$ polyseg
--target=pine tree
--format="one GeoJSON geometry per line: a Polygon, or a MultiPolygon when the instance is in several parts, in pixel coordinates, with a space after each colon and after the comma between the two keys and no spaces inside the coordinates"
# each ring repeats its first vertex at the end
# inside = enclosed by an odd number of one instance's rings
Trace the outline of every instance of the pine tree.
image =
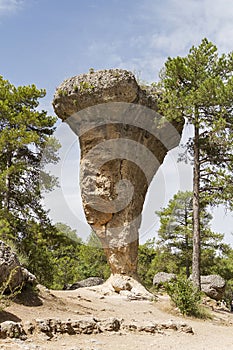
{"type": "MultiPolygon", "coordinates": [[[[43,185],[46,190],[51,190],[56,181],[55,178],[49,174],[45,172],[44,164],[58,161],[57,150],[59,146],[57,141],[52,136],[56,118],[47,115],[46,111],[38,111],[39,104],[38,99],[45,97],[45,90],[38,90],[35,85],[16,87],[2,77],[0,77],[0,227],[1,238],[7,240],[12,240],[20,252],[27,255],[28,259],[32,258],[36,250],[38,251],[42,241],[45,243],[47,237],[55,231],[41,203],[43,185]]],[[[41,255],[40,263],[46,264],[41,255]]]]}
{"type": "Polygon", "coordinates": [[[185,57],[168,58],[161,76],[161,82],[162,92],[159,104],[159,110],[168,120],[185,118],[187,122],[193,126],[193,136],[185,146],[183,157],[187,160],[191,160],[193,167],[193,250],[192,277],[195,284],[200,287],[200,254],[201,242],[200,221],[201,201],[206,204],[215,205],[223,203],[232,209],[233,173],[233,156],[232,152],[233,138],[233,53],[218,55],[217,47],[204,38],[199,46],[191,48],[189,54],[185,57]]]}
{"type": "MultiPolygon", "coordinates": [[[[189,277],[192,263],[192,253],[193,247],[192,243],[193,237],[193,197],[192,192],[188,191],[184,192],[179,191],[169,202],[167,207],[155,213],[160,217],[160,227],[158,233],[159,239],[157,243],[160,251],[166,252],[167,261],[169,260],[176,261],[175,267],[180,272],[185,268],[186,277],[189,277]]],[[[204,208],[202,208],[200,218],[201,239],[202,243],[201,250],[201,256],[208,258],[205,260],[213,260],[217,254],[226,248],[226,246],[223,242],[223,235],[212,231],[210,227],[210,222],[212,218],[211,214],[204,208]]],[[[211,267],[207,264],[206,264],[205,268],[207,269],[211,267]]]]}

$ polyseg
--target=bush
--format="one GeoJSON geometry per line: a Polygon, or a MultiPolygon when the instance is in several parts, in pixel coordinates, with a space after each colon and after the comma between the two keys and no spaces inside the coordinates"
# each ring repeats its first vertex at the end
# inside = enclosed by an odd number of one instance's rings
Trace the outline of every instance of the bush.
{"type": "Polygon", "coordinates": [[[200,311],[201,293],[194,285],[191,281],[186,278],[182,277],[178,277],[176,281],[172,281],[165,284],[166,291],[175,305],[179,308],[180,312],[184,315],[200,317],[200,311]]]}

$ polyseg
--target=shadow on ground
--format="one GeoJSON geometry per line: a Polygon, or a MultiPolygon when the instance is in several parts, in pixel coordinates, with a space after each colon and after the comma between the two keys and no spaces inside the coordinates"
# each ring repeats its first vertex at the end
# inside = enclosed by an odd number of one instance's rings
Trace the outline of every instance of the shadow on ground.
{"type": "Polygon", "coordinates": [[[26,288],[22,290],[22,292],[15,297],[14,300],[15,303],[25,305],[23,306],[28,306],[32,307],[41,306],[44,304],[38,294],[38,291],[34,290],[31,288],[26,288]]]}
{"type": "Polygon", "coordinates": [[[21,319],[19,318],[15,315],[9,312],[5,311],[1,311],[0,314],[0,323],[7,321],[20,322],[21,322],[21,319]]]}

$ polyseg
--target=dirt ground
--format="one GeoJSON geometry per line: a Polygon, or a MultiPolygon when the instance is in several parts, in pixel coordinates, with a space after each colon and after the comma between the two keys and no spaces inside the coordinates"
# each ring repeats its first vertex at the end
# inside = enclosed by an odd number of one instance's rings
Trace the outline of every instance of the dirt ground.
{"type": "Polygon", "coordinates": [[[139,323],[154,321],[163,322],[173,321],[174,322],[185,322],[193,328],[194,334],[188,334],[181,332],[170,330],[168,332],[152,334],[148,333],[131,333],[123,331],[86,335],[87,334],[75,335],[59,335],[54,337],[50,340],[42,334],[36,334],[23,341],[18,339],[4,339],[0,340],[0,349],[8,350],[64,350],[137,350],[162,349],[166,350],[171,349],[188,350],[228,350],[233,349],[233,316],[230,312],[216,309],[211,311],[212,319],[204,320],[199,320],[189,317],[181,317],[171,306],[167,296],[159,296],[157,301],[142,301],[128,300],[126,296],[122,296],[116,293],[113,295],[103,295],[100,288],[96,287],[88,288],[82,288],[72,291],[50,291],[41,287],[39,297],[30,294],[25,296],[0,313],[0,322],[8,320],[25,323],[34,319],[58,318],[62,320],[70,319],[75,320],[80,319],[88,315],[98,318],[116,317],[129,323],[135,321],[139,323]]]}

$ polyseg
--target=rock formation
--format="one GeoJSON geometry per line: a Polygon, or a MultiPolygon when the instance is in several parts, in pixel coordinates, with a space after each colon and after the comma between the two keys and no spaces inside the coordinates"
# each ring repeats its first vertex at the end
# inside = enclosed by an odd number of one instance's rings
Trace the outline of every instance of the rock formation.
{"type": "Polygon", "coordinates": [[[201,276],[201,289],[205,294],[211,298],[216,300],[219,301],[223,298],[226,286],[226,282],[221,276],[217,275],[209,275],[205,276],[201,276]]]}
{"type": "Polygon", "coordinates": [[[145,196],[150,182],[164,159],[168,151],[178,145],[184,122],[167,122],[156,112],[158,95],[156,89],[139,85],[132,73],[125,70],[115,69],[110,69],[79,75],[66,80],[57,88],[53,103],[54,109],[59,118],[68,123],[74,132],[78,135],[81,149],[80,172],[80,182],[83,205],[87,220],[98,236],[104,249],[113,274],[121,274],[136,277],[137,267],[138,233],[145,196]]]}
{"type": "Polygon", "coordinates": [[[163,286],[163,284],[176,280],[177,276],[173,273],[160,272],[156,274],[155,275],[153,279],[153,285],[156,285],[154,286],[159,287],[163,286]]]}
{"type": "MultiPolygon", "coordinates": [[[[189,334],[194,334],[193,328],[184,322],[172,322],[174,321],[162,322],[154,321],[152,322],[146,321],[142,323],[135,321],[130,322],[125,322],[114,317],[103,319],[98,319],[95,317],[86,317],[86,318],[74,320],[68,319],[69,320],[51,319],[35,319],[31,322],[24,324],[19,322],[7,321],[0,323],[0,339],[17,339],[23,341],[27,340],[32,341],[32,335],[45,335],[47,341],[52,339],[64,334],[72,336],[82,334],[89,335],[102,333],[107,334],[113,332],[115,333],[123,331],[125,334],[130,333],[165,334],[171,334],[171,331],[177,332],[181,332],[189,334]]],[[[34,349],[40,348],[36,346],[32,348],[34,349]]],[[[22,348],[30,349],[26,346],[22,348]]]]}
{"type": "Polygon", "coordinates": [[[16,255],[11,248],[11,247],[6,244],[2,241],[0,241],[0,287],[6,286],[4,291],[13,291],[18,288],[20,288],[28,284],[32,285],[36,284],[36,277],[23,267],[21,265],[16,255]]]}

